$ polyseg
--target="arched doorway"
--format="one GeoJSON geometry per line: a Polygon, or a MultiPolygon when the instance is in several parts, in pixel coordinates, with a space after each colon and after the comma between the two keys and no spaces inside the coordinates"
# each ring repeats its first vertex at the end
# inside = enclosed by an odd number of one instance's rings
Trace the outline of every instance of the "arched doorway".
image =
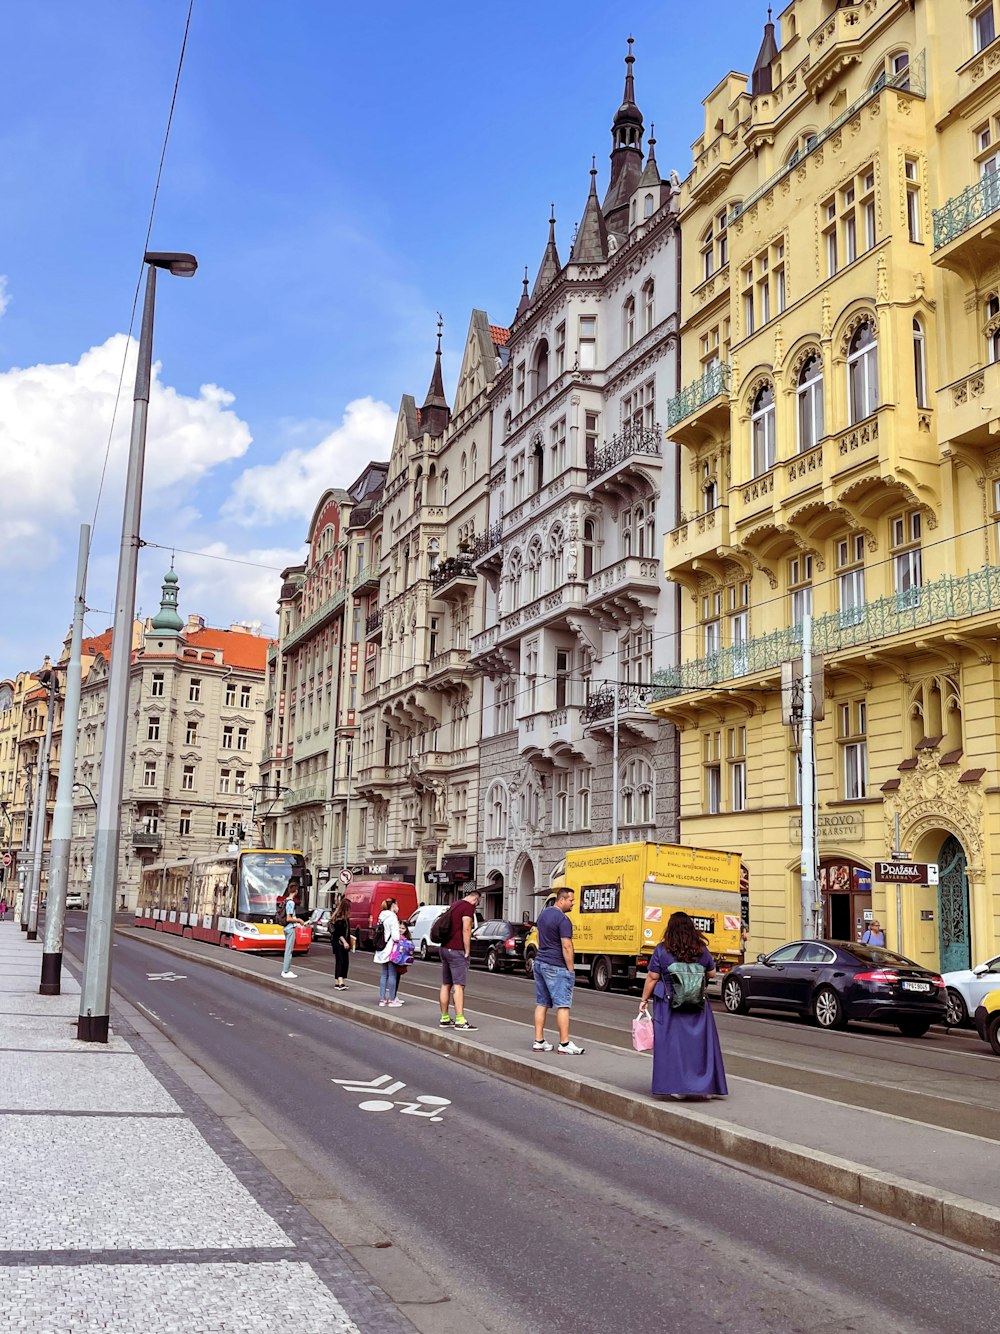
{"type": "Polygon", "coordinates": [[[520,868],[517,884],[517,911],[511,915],[519,918],[523,910],[528,910],[532,920],[536,917],[540,905],[535,901],[536,879],[534,866],[530,856],[525,856],[520,868]]]}
{"type": "Polygon", "coordinates": [[[504,907],[504,881],[501,873],[494,871],[488,877],[480,911],[487,920],[503,917],[504,907]]]}
{"type": "Polygon", "coordinates": [[[938,858],[939,870],[938,903],[940,966],[942,972],[968,969],[971,965],[969,892],[966,853],[958,839],[950,834],[942,846],[938,858]]]}

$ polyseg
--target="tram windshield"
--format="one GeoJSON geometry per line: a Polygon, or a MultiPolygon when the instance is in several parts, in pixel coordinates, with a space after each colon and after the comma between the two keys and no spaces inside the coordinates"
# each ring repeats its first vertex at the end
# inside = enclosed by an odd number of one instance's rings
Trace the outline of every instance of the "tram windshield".
{"type": "Polygon", "coordinates": [[[268,851],[248,851],[241,854],[239,861],[238,902],[238,917],[248,921],[275,919],[277,911],[277,898],[288,889],[293,877],[297,882],[297,915],[304,918],[309,914],[309,892],[304,858],[301,853],[268,851]]]}

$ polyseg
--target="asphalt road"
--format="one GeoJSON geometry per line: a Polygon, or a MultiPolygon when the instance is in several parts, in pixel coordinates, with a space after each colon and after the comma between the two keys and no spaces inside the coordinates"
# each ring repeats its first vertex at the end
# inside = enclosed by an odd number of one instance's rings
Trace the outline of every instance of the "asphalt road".
{"type": "MultiPolygon", "coordinates": [[[[909,1334],[984,1326],[995,1322],[1000,1268],[994,1263],[674,1145],[208,968],[119,935],[114,953],[114,987],[147,1011],[171,1038],[351,1199],[486,1326],[499,1331],[597,1331],[654,1328],[711,1331],[896,1331],[909,1334]],[[333,1080],[368,1082],[385,1075],[403,1087],[350,1092],[333,1080]],[[166,972],[181,975],[174,981],[149,979],[166,972]]],[[[79,954],[83,936],[70,931],[66,949],[79,954]]],[[[594,997],[599,1005],[626,1003],[621,997],[594,997]]],[[[516,979],[486,979],[498,986],[516,979]]]]}

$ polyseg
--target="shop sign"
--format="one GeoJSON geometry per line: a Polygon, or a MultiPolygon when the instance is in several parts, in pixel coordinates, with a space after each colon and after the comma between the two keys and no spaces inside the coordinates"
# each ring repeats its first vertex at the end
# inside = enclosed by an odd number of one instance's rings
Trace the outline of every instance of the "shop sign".
{"type": "Polygon", "coordinates": [[[925,885],[938,885],[938,865],[934,864],[897,861],[876,861],[874,865],[874,877],[876,882],[887,883],[925,885]]]}
{"type": "MultiPolygon", "coordinates": [[[[864,815],[856,810],[819,814],[817,821],[817,832],[820,842],[864,842],[864,815]]],[[[792,817],[789,822],[789,842],[795,844],[801,843],[801,817],[792,817]]]]}

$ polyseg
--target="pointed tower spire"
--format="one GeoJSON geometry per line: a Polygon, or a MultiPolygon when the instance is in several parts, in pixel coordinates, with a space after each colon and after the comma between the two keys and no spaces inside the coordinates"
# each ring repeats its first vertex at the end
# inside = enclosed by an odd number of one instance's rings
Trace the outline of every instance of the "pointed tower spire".
{"type": "Polygon", "coordinates": [[[576,263],[595,263],[607,261],[608,256],[608,228],[598,200],[596,182],[597,174],[596,159],[592,159],[590,190],[583,215],[578,228],[572,254],[572,260],[576,263]]]}
{"type": "Polygon", "coordinates": [[[655,156],[655,126],[651,122],[648,144],[648,154],[645,166],[639,184],[639,188],[653,188],[662,184],[662,179],[659,172],[655,156]]]}
{"type": "Polygon", "coordinates": [[[601,208],[609,231],[625,236],[628,230],[628,216],[630,199],[638,184],[642,169],[642,151],[643,123],[641,113],[635,101],[633,66],[636,60],[632,53],[633,37],[629,36],[623,101],[614,118],[612,128],[613,146],[611,156],[611,174],[609,187],[601,208]]]}
{"type": "Polygon", "coordinates": [[[150,622],[151,629],[164,636],[179,634],[183,628],[184,623],[178,611],[179,580],[172,561],[170,569],[164,577],[161,589],[161,602],[159,611],[150,622]]]}
{"type": "Polygon", "coordinates": [[[768,20],[765,25],[763,41],[754,66],[751,78],[751,92],[753,97],[773,92],[773,62],[780,52],[775,37],[775,26],[772,20],[772,9],[768,7],[768,20]]]}
{"type": "Polygon", "coordinates": [[[421,409],[420,425],[422,433],[438,436],[442,435],[450,419],[450,412],[444,392],[442,368],[442,338],[443,320],[439,311],[437,327],[437,344],[434,367],[426,398],[421,409]]]}
{"type": "Polygon", "coordinates": [[[550,207],[549,234],[547,243],[532,292],[532,302],[557,278],[562,268],[556,244],[554,202],[550,207]]]}
{"type": "Polygon", "coordinates": [[[523,314],[530,308],[531,300],[529,293],[528,267],[525,264],[523,280],[523,290],[515,314],[515,320],[523,314]]]}

